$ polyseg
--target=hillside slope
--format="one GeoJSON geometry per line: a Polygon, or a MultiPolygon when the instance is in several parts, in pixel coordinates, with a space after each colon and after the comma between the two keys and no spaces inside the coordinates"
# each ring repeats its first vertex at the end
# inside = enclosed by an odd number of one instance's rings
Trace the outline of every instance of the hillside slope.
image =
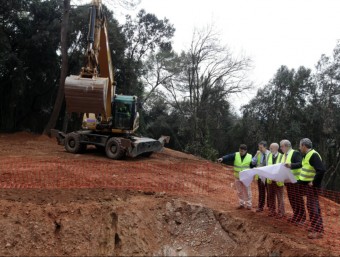
{"type": "MultiPolygon", "coordinates": [[[[15,134],[0,134],[0,232],[3,236],[0,240],[0,255],[92,255],[165,255],[170,256],[211,255],[312,256],[339,255],[339,235],[333,231],[339,225],[339,206],[325,199],[321,200],[326,226],[332,231],[320,240],[307,240],[307,229],[294,226],[285,221],[267,217],[266,213],[258,214],[254,211],[236,210],[237,201],[233,186],[233,176],[230,168],[206,161],[190,155],[167,149],[148,158],[126,159],[122,161],[115,161],[107,159],[104,154],[90,147],[84,154],[69,154],[51,138],[24,133],[15,134]]],[[[253,203],[257,201],[256,188],[253,184],[253,203]]]]}

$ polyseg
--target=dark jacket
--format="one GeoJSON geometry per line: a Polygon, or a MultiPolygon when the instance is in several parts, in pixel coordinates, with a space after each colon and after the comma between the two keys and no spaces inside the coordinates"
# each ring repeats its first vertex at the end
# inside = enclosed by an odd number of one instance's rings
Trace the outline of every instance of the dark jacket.
{"type": "MultiPolygon", "coordinates": [[[[234,161],[235,159],[236,153],[233,153],[226,155],[222,157],[223,161],[222,162],[227,164],[234,165],[234,161]]],[[[247,154],[247,153],[243,156],[241,156],[241,160],[243,161],[243,160],[247,154]]]]}
{"type": "Polygon", "coordinates": [[[300,152],[295,150],[294,150],[291,160],[291,169],[297,169],[302,168],[302,157],[300,152]]]}

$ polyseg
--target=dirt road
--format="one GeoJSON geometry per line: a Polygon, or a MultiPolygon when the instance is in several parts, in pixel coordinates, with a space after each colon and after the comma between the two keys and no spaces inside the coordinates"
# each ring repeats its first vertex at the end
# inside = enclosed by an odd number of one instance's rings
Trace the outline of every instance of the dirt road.
{"type": "MultiPolygon", "coordinates": [[[[286,221],[267,217],[266,212],[258,214],[254,211],[236,210],[237,202],[233,187],[233,176],[230,168],[206,161],[190,155],[167,149],[148,158],[127,159],[122,161],[115,161],[107,159],[104,154],[91,147],[83,154],[69,154],[51,138],[24,133],[16,134],[0,134],[0,232],[2,236],[0,240],[0,255],[33,255],[37,256],[66,255],[85,255],[89,256],[106,255],[112,256],[129,255],[164,255],[178,256],[201,255],[228,255],[239,256],[243,255],[280,256],[312,256],[339,255],[339,205],[325,199],[321,200],[326,230],[325,238],[318,240],[308,240],[306,228],[295,227],[286,221]]],[[[253,204],[257,199],[256,188],[253,184],[253,204]]]]}

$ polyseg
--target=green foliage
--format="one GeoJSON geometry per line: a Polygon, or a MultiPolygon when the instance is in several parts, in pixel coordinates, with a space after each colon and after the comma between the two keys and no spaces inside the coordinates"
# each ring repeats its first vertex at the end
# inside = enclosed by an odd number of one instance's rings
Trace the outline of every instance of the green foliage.
{"type": "Polygon", "coordinates": [[[172,137],[167,147],[178,150],[182,151],[184,150],[183,139],[179,133],[181,116],[176,110],[169,111],[171,107],[167,104],[163,98],[157,95],[153,95],[151,98],[151,103],[147,106],[148,108],[143,110],[145,124],[144,127],[144,134],[150,137],[158,138],[162,135],[166,135],[172,137]]]}
{"type": "Polygon", "coordinates": [[[270,142],[278,142],[283,139],[288,139],[297,147],[299,141],[307,128],[305,122],[301,121],[304,117],[306,103],[310,97],[309,93],[313,84],[311,81],[311,71],[301,66],[296,72],[294,69],[290,70],[285,66],[281,66],[270,83],[263,88],[259,89],[256,96],[246,105],[242,107],[244,124],[248,127],[245,137],[245,142],[252,146],[256,146],[258,142],[265,139],[270,142]]]}
{"type": "Polygon", "coordinates": [[[53,94],[53,87],[55,86],[59,68],[57,52],[59,42],[60,26],[60,10],[59,1],[54,1],[7,1],[0,9],[1,24],[0,31],[0,47],[2,50],[0,56],[0,130],[11,131],[20,130],[25,128],[29,128],[34,131],[42,131],[44,122],[48,119],[48,114],[50,107],[50,99],[53,94]]]}
{"type": "Polygon", "coordinates": [[[204,158],[209,160],[214,161],[218,158],[218,151],[211,145],[209,136],[204,140],[203,144],[197,141],[191,142],[188,143],[185,149],[186,152],[193,153],[198,156],[200,156],[204,158]]]}
{"type": "Polygon", "coordinates": [[[133,19],[129,16],[126,17],[126,22],[123,27],[123,32],[125,36],[127,45],[126,58],[124,62],[118,68],[121,70],[122,74],[118,83],[118,92],[125,94],[134,94],[138,96],[143,96],[144,88],[140,78],[143,73],[144,57],[151,53],[155,52],[158,49],[166,49],[171,50],[171,40],[174,34],[175,29],[172,26],[167,19],[160,20],[153,14],[146,13],[145,10],[141,10],[137,15],[136,19],[133,19]]]}
{"type": "Polygon", "coordinates": [[[339,133],[340,129],[340,42],[338,42],[333,52],[333,57],[322,56],[317,66],[317,70],[314,76],[316,83],[316,91],[313,97],[313,111],[309,110],[311,122],[309,126],[315,128],[311,131],[314,138],[316,145],[323,157],[324,162],[327,164],[328,171],[324,179],[323,184],[326,187],[335,190],[339,190],[340,176],[340,137],[339,133]],[[314,115],[311,115],[314,111],[314,115]]]}

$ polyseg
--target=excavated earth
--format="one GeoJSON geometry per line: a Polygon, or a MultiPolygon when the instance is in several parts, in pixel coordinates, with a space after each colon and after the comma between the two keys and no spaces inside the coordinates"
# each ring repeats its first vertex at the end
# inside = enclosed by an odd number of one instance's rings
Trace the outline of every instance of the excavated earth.
{"type": "MultiPolygon", "coordinates": [[[[83,154],[69,154],[51,138],[26,133],[0,134],[0,256],[7,256],[186,256],[339,256],[339,238],[337,233],[319,240],[307,240],[307,231],[290,224],[286,221],[267,217],[266,213],[257,214],[254,210],[236,210],[237,200],[233,187],[233,177],[231,168],[206,161],[190,155],[167,149],[148,158],[139,158],[114,161],[106,158],[104,154],[91,147],[83,154]]],[[[339,222],[339,206],[325,199],[323,206],[328,206],[325,222],[339,222]]],[[[254,187],[253,204],[257,198],[254,187]]]]}

